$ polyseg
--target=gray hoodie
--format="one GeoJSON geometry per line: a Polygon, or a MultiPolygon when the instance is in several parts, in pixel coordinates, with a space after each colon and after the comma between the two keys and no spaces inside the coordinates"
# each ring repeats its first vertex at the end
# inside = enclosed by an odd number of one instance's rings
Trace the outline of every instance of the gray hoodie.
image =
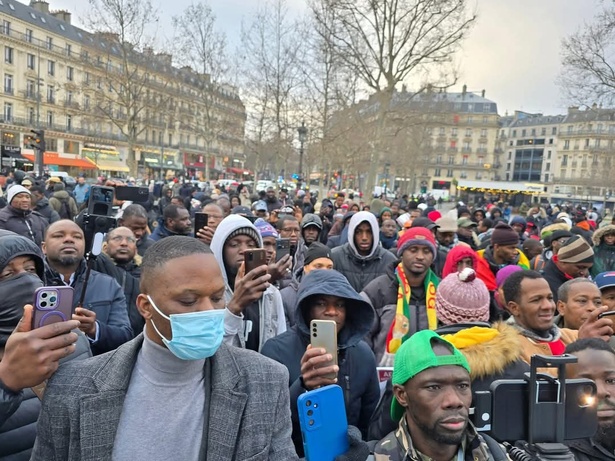
{"type": "MultiPolygon", "coordinates": [[[[245,320],[243,314],[237,317],[227,309],[225,320],[225,341],[232,345],[244,347],[250,331],[259,327],[260,338],[259,343],[259,352],[267,340],[286,331],[286,325],[282,299],[278,290],[273,286],[269,286],[259,301],[259,325],[254,326],[251,321],[245,320]]],[[[210,247],[220,267],[225,283],[225,298],[227,305],[233,296],[233,290],[229,284],[226,270],[224,264],[223,249],[229,235],[237,229],[246,227],[254,230],[258,238],[257,246],[262,249],[262,242],[259,231],[247,218],[237,215],[230,215],[221,221],[214,234],[210,247]]]]}

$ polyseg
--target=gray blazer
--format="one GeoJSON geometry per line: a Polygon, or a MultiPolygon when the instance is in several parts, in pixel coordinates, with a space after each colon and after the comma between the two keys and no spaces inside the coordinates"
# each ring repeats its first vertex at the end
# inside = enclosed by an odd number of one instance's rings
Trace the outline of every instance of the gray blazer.
{"type": "MultiPolygon", "coordinates": [[[[290,461],[298,459],[291,438],[291,419],[289,402],[288,373],[285,367],[254,352],[223,344],[211,360],[211,397],[209,401],[209,418],[206,456],[199,461],[290,461]]],[[[93,461],[111,460],[115,436],[130,379],[143,339],[142,334],[133,340],[108,353],[77,363],[69,363],[59,369],[50,380],[46,388],[37,430],[37,436],[31,460],[93,461]]]]}

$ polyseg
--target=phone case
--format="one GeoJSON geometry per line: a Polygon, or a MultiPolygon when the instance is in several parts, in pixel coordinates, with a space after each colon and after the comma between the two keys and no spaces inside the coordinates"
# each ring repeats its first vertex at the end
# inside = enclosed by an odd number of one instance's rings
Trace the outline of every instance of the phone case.
{"type": "Polygon", "coordinates": [[[258,267],[266,264],[266,251],[263,249],[258,249],[254,250],[244,251],[245,271],[246,274],[252,270],[258,267]]]}
{"type": "Polygon", "coordinates": [[[276,262],[280,261],[283,257],[290,253],[290,239],[286,238],[281,238],[276,241],[276,262]]]}
{"type": "Polygon", "coordinates": [[[297,400],[299,420],[302,434],[305,457],[307,461],[333,461],[338,456],[347,452],[349,447],[347,431],[348,427],[343,393],[341,387],[337,385],[329,385],[300,395],[297,400]]]}
{"type": "MultiPolygon", "coordinates": [[[[312,320],[310,332],[312,347],[324,348],[333,358],[332,363],[336,365],[338,364],[337,350],[337,326],[335,321],[329,320],[312,320]]],[[[332,380],[337,377],[336,373],[329,376],[332,380]]]]}
{"type": "Polygon", "coordinates": [[[194,226],[195,236],[198,231],[207,226],[208,222],[208,214],[206,213],[200,212],[196,212],[195,215],[194,222],[194,226]]]}
{"type": "Polygon", "coordinates": [[[32,328],[39,328],[43,326],[72,319],[73,309],[73,303],[74,291],[72,287],[68,286],[51,286],[38,288],[35,292],[34,299],[33,319],[32,328]]]}

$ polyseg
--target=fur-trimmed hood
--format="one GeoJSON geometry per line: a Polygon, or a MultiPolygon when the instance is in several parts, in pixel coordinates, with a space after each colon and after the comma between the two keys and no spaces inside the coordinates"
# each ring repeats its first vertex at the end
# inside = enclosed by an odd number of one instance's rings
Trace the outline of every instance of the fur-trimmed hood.
{"type": "Polygon", "coordinates": [[[523,350],[519,332],[513,327],[501,322],[497,322],[490,328],[483,327],[482,330],[496,330],[498,334],[490,339],[483,342],[474,344],[464,347],[456,344],[458,337],[468,330],[462,330],[456,333],[445,338],[456,346],[462,352],[469,362],[472,380],[479,379],[492,375],[501,374],[505,368],[514,362],[522,359],[522,354],[523,350]]]}
{"type": "Polygon", "coordinates": [[[615,225],[607,225],[605,226],[600,228],[593,233],[592,240],[594,244],[594,246],[597,246],[604,242],[601,241],[604,236],[608,234],[615,234],[615,225]]]}

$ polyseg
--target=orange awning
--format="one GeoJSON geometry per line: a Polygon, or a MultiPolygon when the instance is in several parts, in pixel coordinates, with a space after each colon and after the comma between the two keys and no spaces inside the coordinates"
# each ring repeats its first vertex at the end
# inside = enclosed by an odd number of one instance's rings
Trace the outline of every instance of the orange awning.
{"type": "MultiPolygon", "coordinates": [[[[58,153],[52,152],[44,152],[43,165],[52,165],[63,166],[76,167],[84,169],[95,169],[96,165],[88,159],[84,158],[70,157],[62,156],[58,153]]],[[[32,162],[34,162],[35,158],[34,154],[24,153],[21,155],[26,158],[32,162]]]]}

